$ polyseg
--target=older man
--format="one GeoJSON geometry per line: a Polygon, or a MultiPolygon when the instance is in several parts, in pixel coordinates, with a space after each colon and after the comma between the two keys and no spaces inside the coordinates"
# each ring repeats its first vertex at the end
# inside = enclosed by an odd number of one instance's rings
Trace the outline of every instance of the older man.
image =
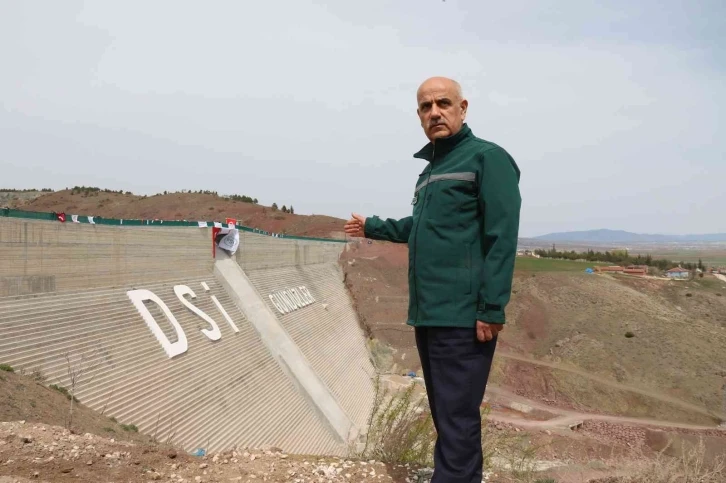
{"type": "Polygon", "coordinates": [[[431,410],[438,436],[434,454],[435,468],[432,483],[469,483],[481,481],[482,465],[480,410],[499,332],[504,328],[506,307],[510,296],[517,242],[521,199],[518,185],[520,172],[514,160],[503,148],[475,136],[465,122],[468,104],[457,81],[436,77],[425,81],[417,91],[417,112],[429,143],[413,156],[428,162],[418,178],[412,196],[413,214],[400,220],[354,215],[345,225],[346,234],[354,236],[409,244],[409,295],[408,324],[414,328],[431,410]]]}

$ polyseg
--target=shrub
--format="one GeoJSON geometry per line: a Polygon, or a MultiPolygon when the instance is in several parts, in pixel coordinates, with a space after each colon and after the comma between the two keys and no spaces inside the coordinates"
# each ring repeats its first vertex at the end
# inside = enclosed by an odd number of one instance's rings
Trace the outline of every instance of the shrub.
{"type": "Polygon", "coordinates": [[[138,432],[138,427],[132,424],[121,424],[121,428],[125,431],[136,432],[138,432]]]}
{"type": "MultiPolygon", "coordinates": [[[[71,400],[71,396],[69,392],[65,387],[54,384],[49,386],[49,388],[59,392],[65,396],[69,401],[71,400]]],[[[77,398],[73,397],[74,402],[79,402],[77,398]]]]}
{"type": "Polygon", "coordinates": [[[9,372],[14,372],[14,371],[13,367],[7,364],[0,364],[0,371],[9,372]]]}
{"type": "Polygon", "coordinates": [[[429,410],[426,406],[425,397],[416,394],[416,384],[410,384],[405,390],[392,394],[382,384],[378,376],[375,382],[375,396],[373,408],[369,418],[366,442],[358,456],[364,459],[374,459],[391,464],[410,464],[428,466],[433,465],[433,450],[436,438],[435,430],[429,410]]]}
{"type": "Polygon", "coordinates": [[[617,483],[721,483],[726,481],[726,456],[722,455],[716,457],[710,462],[706,456],[706,449],[702,439],[697,444],[684,447],[676,457],[667,457],[662,453],[658,453],[655,458],[642,457],[625,463],[625,475],[619,479],[617,483]]]}

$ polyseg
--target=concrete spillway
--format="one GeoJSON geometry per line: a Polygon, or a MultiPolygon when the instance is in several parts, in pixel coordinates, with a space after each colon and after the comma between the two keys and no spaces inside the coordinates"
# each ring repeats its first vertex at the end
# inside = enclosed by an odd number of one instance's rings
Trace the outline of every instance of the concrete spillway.
{"type": "Polygon", "coordinates": [[[68,367],[88,369],[75,391],[80,402],[165,441],[171,439],[190,451],[200,447],[212,451],[238,446],[274,445],[291,453],[343,454],[363,428],[373,402],[373,372],[363,334],[343,283],[337,260],[344,243],[283,239],[242,232],[239,250],[232,259],[219,251],[213,259],[210,228],[125,227],[75,224],[0,218],[0,362],[28,372],[39,370],[49,383],[69,387],[68,367]]]}

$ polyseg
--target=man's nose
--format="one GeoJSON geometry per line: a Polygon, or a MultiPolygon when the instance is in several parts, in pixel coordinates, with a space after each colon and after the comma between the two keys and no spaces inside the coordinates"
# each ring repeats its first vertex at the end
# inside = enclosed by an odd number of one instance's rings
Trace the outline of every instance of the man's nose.
{"type": "Polygon", "coordinates": [[[435,104],[434,104],[431,109],[430,114],[432,118],[436,119],[440,117],[441,115],[440,111],[437,105],[435,104]]]}

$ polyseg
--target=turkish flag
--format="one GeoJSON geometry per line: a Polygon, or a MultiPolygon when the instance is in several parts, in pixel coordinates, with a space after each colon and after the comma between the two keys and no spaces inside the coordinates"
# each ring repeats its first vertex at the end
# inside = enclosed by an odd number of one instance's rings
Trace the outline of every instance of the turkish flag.
{"type": "Polygon", "coordinates": [[[221,228],[215,226],[212,230],[212,234],[213,252],[213,258],[216,258],[216,249],[217,239],[216,241],[217,236],[221,230],[221,228]]]}
{"type": "Polygon", "coordinates": [[[65,213],[56,213],[56,218],[57,216],[58,221],[63,222],[67,221],[66,220],[66,216],[65,213]]]}

